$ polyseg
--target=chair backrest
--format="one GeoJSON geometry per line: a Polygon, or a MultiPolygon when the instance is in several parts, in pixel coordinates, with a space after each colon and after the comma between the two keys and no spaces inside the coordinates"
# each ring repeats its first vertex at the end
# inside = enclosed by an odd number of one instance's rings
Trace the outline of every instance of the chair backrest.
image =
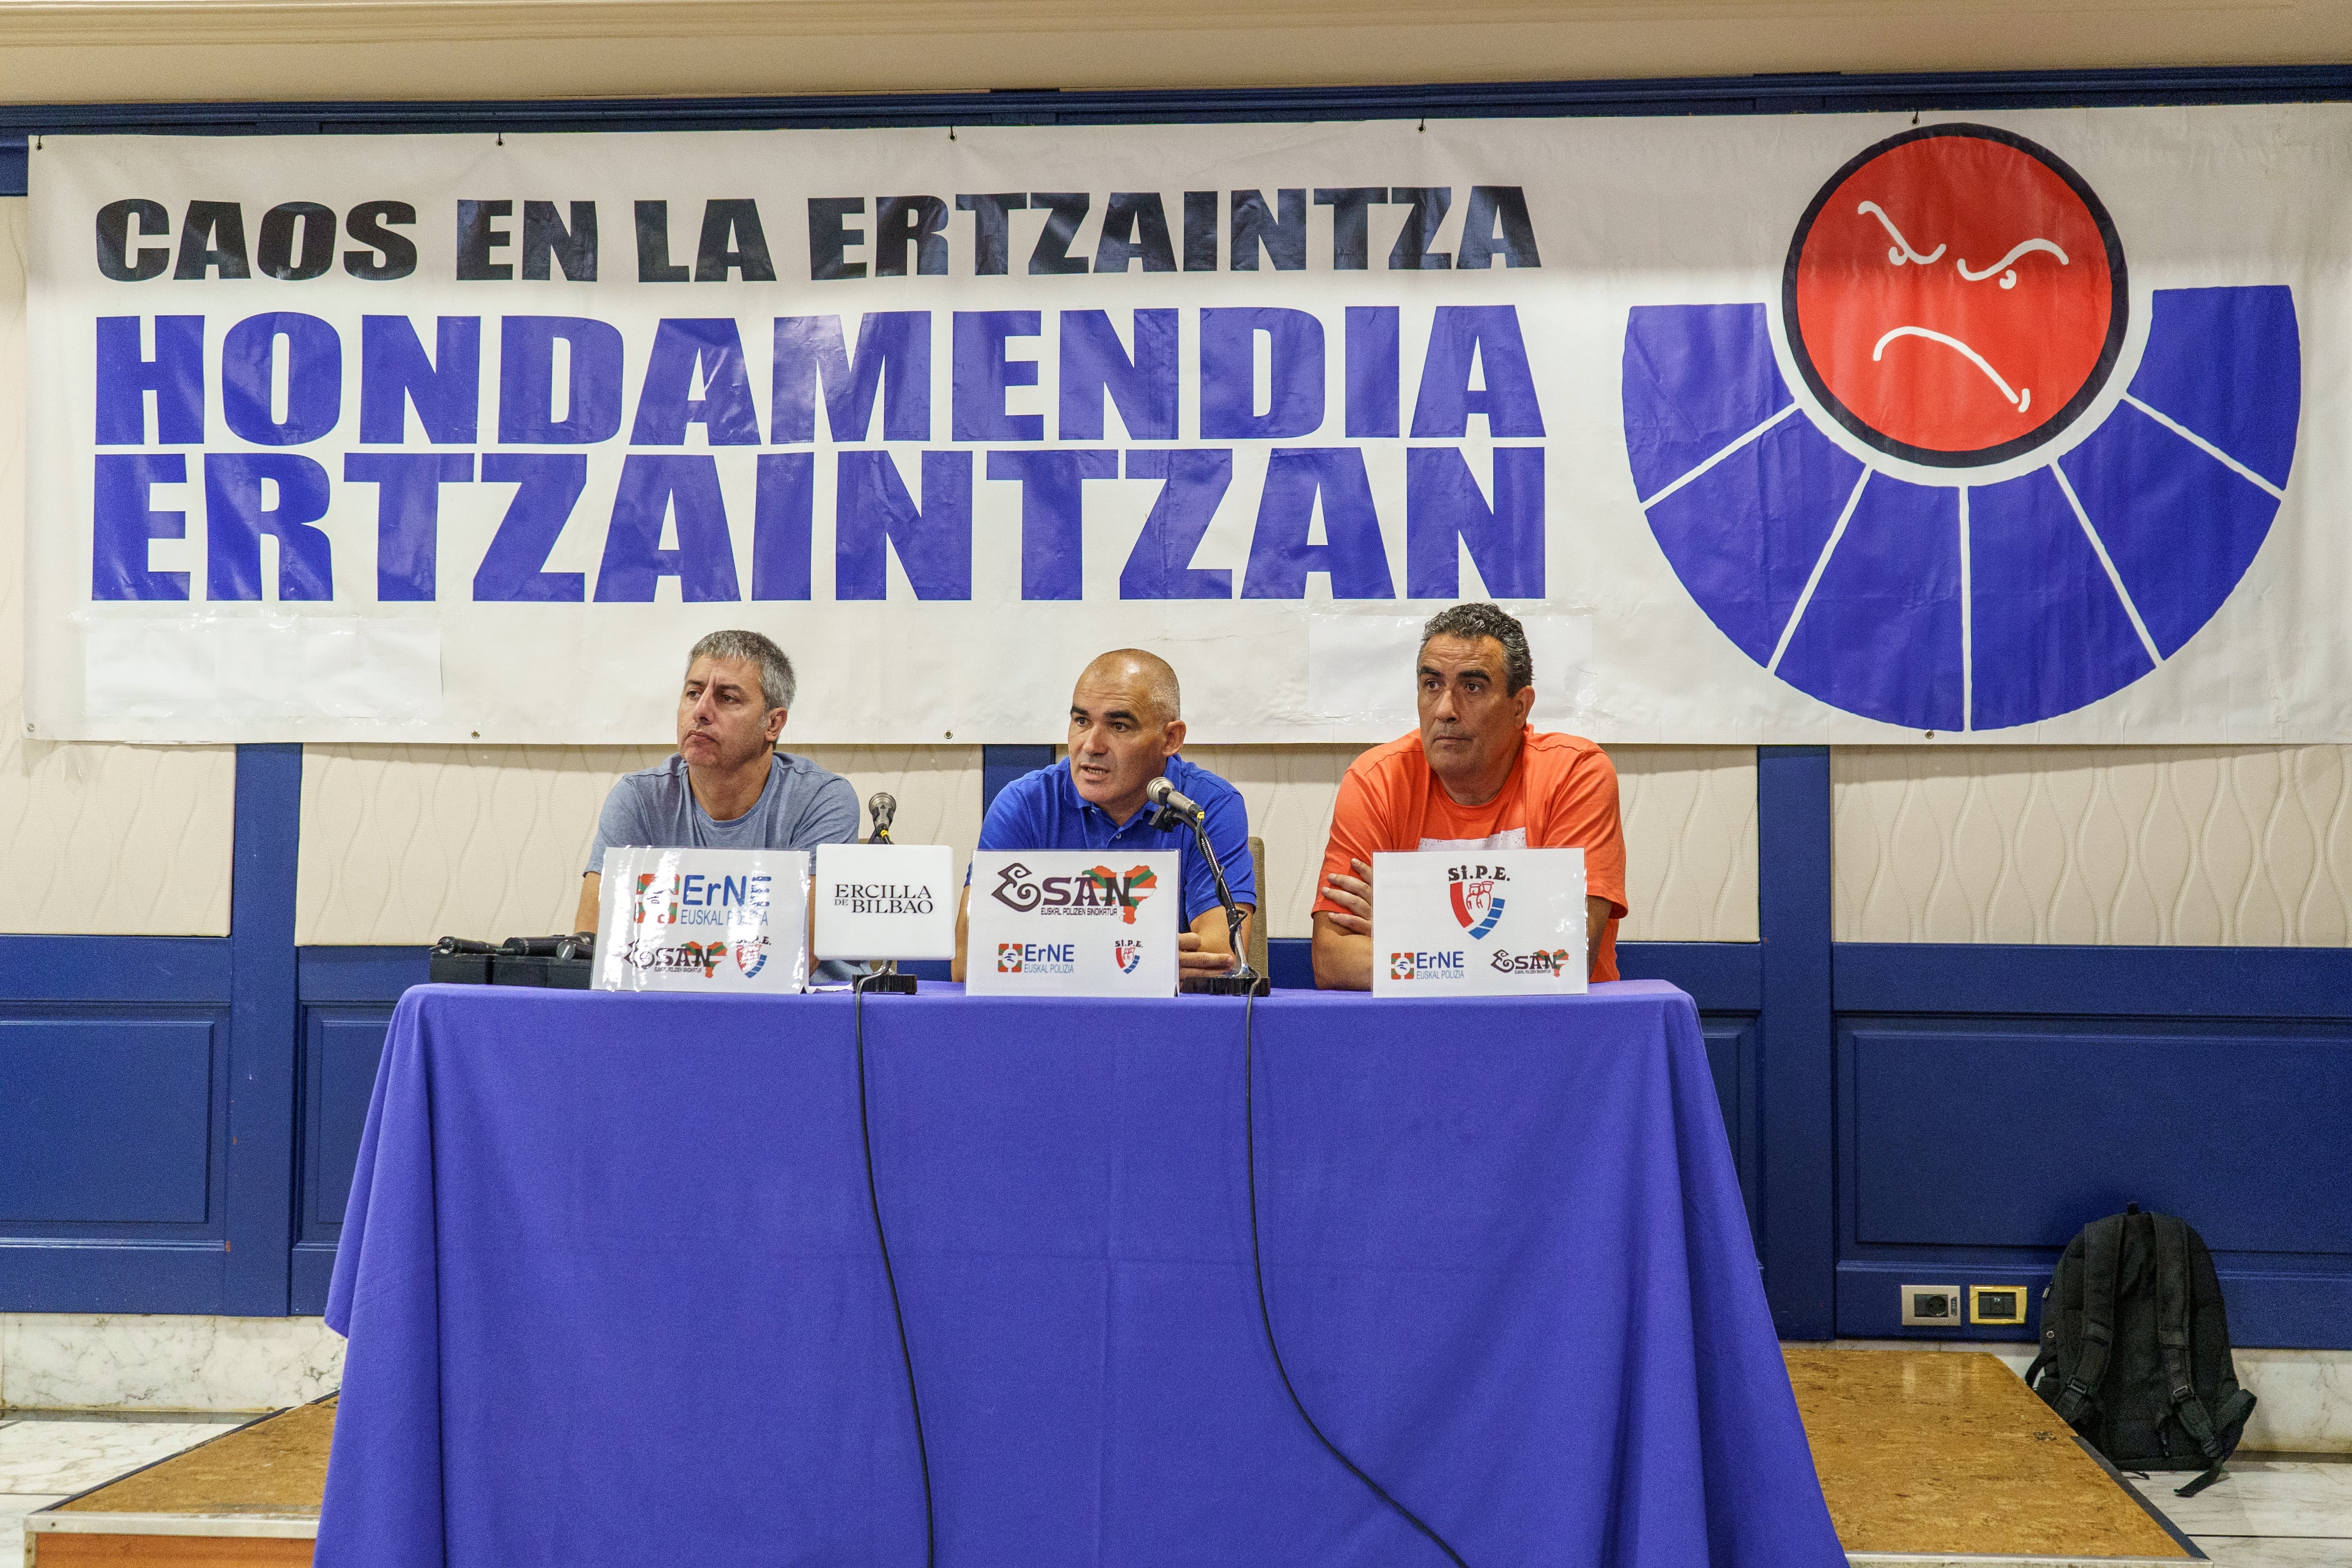
{"type": "Polygon", "coordinates": [[[1256,889],[1256,910],[1250,921],[1245,942],[1248,961],[1258,974],[1267,974],[1268,953],[1266,931],[1267,894],[1265,874],[1265,858],[1264,839],[1253,835],[1248,840],[1254,885],[1256,889]]]}

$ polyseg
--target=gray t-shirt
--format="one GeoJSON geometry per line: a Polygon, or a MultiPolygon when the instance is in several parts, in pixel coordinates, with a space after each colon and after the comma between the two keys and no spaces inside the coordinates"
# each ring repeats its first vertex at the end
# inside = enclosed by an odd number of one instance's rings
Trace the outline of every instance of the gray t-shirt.
{"type": "MultiPolygon", "coordinates": [[[[850,782],[803,757],[775,753],[767,783],[751,810],[730,821],[713,820],[694,798],[683,757],[674,753],[662,765],[622,776],[607,795],[589,854],[586,873],[601,875],[605,850],[618,846],[813,850],[821,844],[856,842],[860,825],[860,806],[850,782]]],[[[817,964],[813,982],[846,983],[865,967],[828,961],[817,964]]]]}

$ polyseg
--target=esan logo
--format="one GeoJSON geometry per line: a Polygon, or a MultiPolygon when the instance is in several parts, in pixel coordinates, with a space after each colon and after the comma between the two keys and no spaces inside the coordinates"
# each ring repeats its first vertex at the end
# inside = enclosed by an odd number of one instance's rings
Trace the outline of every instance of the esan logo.
{"type": "Polygon", "coordinates": [[[1100,865],[1075,877],[1038,878],[1027,865],[1015,861],[1003,868],[991,895],[1006,907],[1023,914],[1037,910],[1047,916],[1119,916],[1123,924],[1132,925],[1142,903],[1156,889],[1156,873],[1146,866],[1134,866],[1123,873],[1100,865]]]}
{"type": "Polygon", "coordinates": [[[2134,295],[2120,231],[2091,184],[2051,150],[1994,127],[1954,123],[1909,131],[1866,148],[1829,178],[1795,225],[1776,302],[1633,308],[1626,330],[1621,389],[1627,450],[1639,500],[1664,553],[1699,607],[1743,653],[1780,679],[1843,711],[1925,731],[1997,731],[2056,716],[2108,697],[2174,657],[2211,617],[2252,565],[2282,502],[2296,448],[2302,366],[2294,302],[2284,285],[2162,289],[2134,295]],[[2125,363],[2136,311],[2147,321],[2136,363],[2125,363]]]}

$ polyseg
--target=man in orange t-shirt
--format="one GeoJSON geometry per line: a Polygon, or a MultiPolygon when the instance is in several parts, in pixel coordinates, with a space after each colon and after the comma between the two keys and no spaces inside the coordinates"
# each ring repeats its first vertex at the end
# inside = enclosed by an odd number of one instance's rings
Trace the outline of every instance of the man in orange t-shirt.
{"type": "Polygon", "coordinates": [[[1418,661],[1419,731],[1366,752],[1351,764],[1340,785],[1313,916],[1313,965],[1318,988],[1367,990],[1372,978],[1370,860],[1376,851],[1579,847],[1585,850],[1590,971],[1593,982],[1617,979],[1615,938],[1618,921],[1625,915],[1624,853],[1613,765],[1595,742],[1563,733],[1536,733],[1526,721],[1534,701],[1531,656],[1520,622],[1491,604],[1472,603],[1443,611],[1426,624],[1418,661]]]}

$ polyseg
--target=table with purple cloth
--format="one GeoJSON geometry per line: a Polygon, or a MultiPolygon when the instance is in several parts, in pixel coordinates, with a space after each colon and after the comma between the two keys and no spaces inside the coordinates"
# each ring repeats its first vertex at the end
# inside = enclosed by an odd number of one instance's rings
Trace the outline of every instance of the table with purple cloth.
{"type": "Polygon", "coordinates": [[[350,1341],[317,1555],[320,1568],[562,1568],[657,1563],[921,1568],[926,1551],[925,1453],[941,1568],[1444,1566],[1446,1553],[1342,1466],[1292,1406],[1265,1340],[1254,1270],[1246,1110],[1253,1112],[1265,1296],[1281,1357],[1306,1410],[1337,1447],[1475,1568],[1811,1568],[1843,1564],[1770,1322],[1693,1002],[1667,984],[1629,981],[1575,997],[1399,1001],[1281,992],[1255,1005],[1249,1105],[1240,999],[969,998],[949,985],[862,1003],[872,1164],[921,1414],[921,1450],[869,1195],[851,996],[730,998],[426,985],[402,999],[382,1058],[333,1279],[328,1321],[350,1341]]]}

